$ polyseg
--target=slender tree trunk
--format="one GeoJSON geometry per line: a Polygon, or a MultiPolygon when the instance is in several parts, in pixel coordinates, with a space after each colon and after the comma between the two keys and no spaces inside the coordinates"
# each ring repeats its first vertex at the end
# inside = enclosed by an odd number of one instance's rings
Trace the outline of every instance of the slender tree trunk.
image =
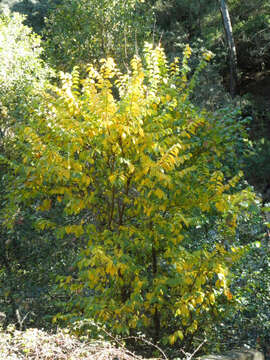
{"type": "MultiPolygon", "coordinates": [[[[3,252],[3,248],[2,247],[1,257],[3,261],[3,265],[5,266],[7,273],[10,277],[10,279],[12,279],[14,274],[11,268],[9,260],[7,257],[7,254],[5,250],[3,252]]],[[[9,297],[10,303],[12,310],[12,317],[15,318],[17,308],[16,303],[16,302],[13,296],[14,292],[14,287],[11,281],[10,286],[10,290],[9,297]]]]}
{"type": "Polygon", "coordinates": [[[199,31],[200,37],[202,33],[201,28],[201,12],[202,14],[201,7],[202,7],[201,4],[201,0],[199,0],[199,7],[198,22],[199,31]]]}
{"type": "MultiPolygon", "coordinates": [[[[154,317],[153,315],[154,329],[154,342],[157,343],[159,339],[160,329],[160,315],[156,304],[155,308],[154,317]]],[[[154,278],[156,277],[157,273],[157,256],[155,246],[153,243],[152,248],[152,254],[153,270],[153,274],[154,278]]]]}
{"type": "Polygon", "coordinates": [[[223,24],[225,32],[229,50],[230,66],[230,92],[232,97],[236,96],[237,86],[237,56],[232,29],[232,28],[229,11],[227,5],[226,0],[219,0],[219,4],[223,22],[223,24]]]}
{"type": "MultiPolygon", "coordinates": [[[[262,205],[263,209],[262,212],[263,218],[264,218],[266,223],[270,223],[270,212],[267,211],[266,212],[264,208],[267,203],[270,203],[270,184],[268,184],[265,188],[262,194],[262,205]]],[[[266,231],[267,235],[268,246],[270,246],[270,230],[267,225],[266,227],[266,231]]]]}
{"type": "MultiPolygon", "coordinates": [[[[154,342],[157,343],[159,339],[160,331],[160,314],[157,305],[155,305],[155,310],[153,315],[154,331],[154,342]]],[[[157,258],[157,254],[155,245],[155,241],[153,239],[152,248],[152,265],[153,279],[155,279],[157,275],[158,271],[157,258]]],[[[150,228],[152,231],[153,227],[153,223],[151,222],[150,222],[150,228]]]]}

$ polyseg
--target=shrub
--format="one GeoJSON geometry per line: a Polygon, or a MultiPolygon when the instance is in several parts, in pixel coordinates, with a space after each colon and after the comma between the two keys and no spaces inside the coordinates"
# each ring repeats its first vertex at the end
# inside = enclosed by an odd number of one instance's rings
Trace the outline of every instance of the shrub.
{"type": "Polygon", "coordinates": [[[161,48],[152,49],[149,44],[145,50],[145,66],[137,56],[131,61],[131,74],[121,74],[111,58],[103,61],[100,70],[90,65],[87,78],[81,81],[76,68],[71,75],[62,73],[62,87],[53,87],[47,96],[48,108],[46,115],[34,114],[29,126],[22,126],[19,135],[24,156],[22,165],[15,166],[16,176],[13,183],[18,190],[14,192],[6,209],[7,222],[11,217],[18,199],[32,205],[39,213],[40,219],[37,225],[42,229],[54,229],[57,238],[75,237],[84,243],[73,275],[60,279],[63,287],[71,293],[72,298],[62,319],[94,318],[121,335],[142,331],[156,342],[191,344],[195,333],[206,334],[223,311],[223,304],[232,299],[227,280],[228,267],[240,256],[237,249],[227,246],[229,239],[233,238],[237,216],[243,200],[250,197],[248,191],[236,189],[239,178],[225,169],[222,162],[230,154],[234,154],[234,145],[240,126],[228,117],[216,118],[210,113],[199,110],[188,101],[199,72],[205,67],[210,55],[206,52],[197,70],[189,82],[187,78],[190,47],[186,47],[182,67],[178,69],[177,60],[169,66],[161,48]],[[203,219],[211,217],[210,230],[212,241],[200,244],[191,235],[191,229],[200,233],[203,219]],[[46,216],[60,205],[64,214],[74,220],[67,225],[46,216]]]}

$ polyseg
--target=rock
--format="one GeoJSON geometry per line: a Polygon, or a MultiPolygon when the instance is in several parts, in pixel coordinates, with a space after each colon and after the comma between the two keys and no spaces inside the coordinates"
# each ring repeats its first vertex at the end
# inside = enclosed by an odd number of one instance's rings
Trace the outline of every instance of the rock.
{"type": "Polygon", "coordinates": [[[241,349],[237,350],[232,350],[224,354],[216,355],[212,354],[210,355],[206,355],[199,358],[197,359],[202,360],[264,360],[264,356],[263,353],[253,349],[241,349]]]}

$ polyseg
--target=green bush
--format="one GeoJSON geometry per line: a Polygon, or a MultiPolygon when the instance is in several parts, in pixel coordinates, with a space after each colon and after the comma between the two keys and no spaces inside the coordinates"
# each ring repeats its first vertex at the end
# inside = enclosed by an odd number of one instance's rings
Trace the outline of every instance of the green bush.
{"type": "Polygon", "coordinates": [[[2,310],[7,314],[7,321],[18,321],[16,314],[17,310],[26,318],[24,322],[26,326],[31,324],[47,327],[58,308],[60,300],[54,288],[54,279],[55,273],[67,274],[67,265],[72,261],[68,254],[76,252],[72,246],[68,249],[63,243],[56,243],[54,238],[50,233],[40,234],[33,225],[38,215],[34,214],[33,209],[23,206],[19,207],[14,215],[14,228],[8,228],[3,224],[5,213],[3,209],[7,198],[14,190],[11,179],[14,164],[22,162],[22,154],[18,149],[18,143],[16,135],[16,128],[22,124],[30,123],[33,114],[42,112],[43,100],[42,94],[49,77],[52,73],[40,58],[42,51],[40,38],[28,27],[23,24],[24,17],[16,13],[12,14],[9,10],[5,9],[0,13],[0,123],[0,299],[2,310]]]}
{"type": "Polygon", "coordinates": [[[110,56],[114,57],[122,68],[128,65],[130,60],[134,54],[139,52],[142,47],[143,43],[149,39],[154,26],[153,15],[150,8],[147,4],[137,0],[120,1],[106,0],[64,0],[61,4],[56,6],[51,12],[46,22],[46,27],[44,33],[46,40],[46,57],[48,57],[51,64],[61,70],[69,71],[76,65],[85,65],[93,61],[110,56]]]}

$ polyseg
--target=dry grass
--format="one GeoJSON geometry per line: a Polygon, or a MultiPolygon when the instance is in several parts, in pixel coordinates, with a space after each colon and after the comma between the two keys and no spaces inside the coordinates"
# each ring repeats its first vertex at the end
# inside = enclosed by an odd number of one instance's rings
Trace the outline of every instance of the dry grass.
{"type": "Polygon", "coordinates": [[[75,337],[70,335],[67,331],[61,330],[54,334],[51,334],[38,329],[29,329],[25,331],[20,331],[16,330],[10,326],[6,331],[0,330],[0,360],[74,360],[82,359],[87,360],[142,360],[142,358],[132,353],[120,345],[118,346],[102,341],[82,342],[75,337]]]}

